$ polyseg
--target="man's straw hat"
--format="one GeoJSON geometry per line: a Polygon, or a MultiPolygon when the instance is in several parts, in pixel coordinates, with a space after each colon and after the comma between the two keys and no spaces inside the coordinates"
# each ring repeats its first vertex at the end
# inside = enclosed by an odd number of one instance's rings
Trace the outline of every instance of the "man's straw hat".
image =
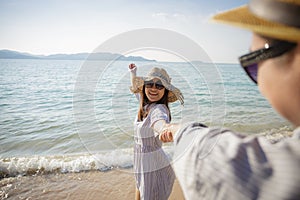
{"type": "Polygon", "coordinates": [[[161,68],[154,67],[151,70],[147,75],[146,77],[135,77],[133,80],[133,84],[130,89],[133,93],[138,93],[143,91],[144,82],[147,81],[149,81],[155,78],[158,78],[162,83],[164,87],[168,90],[169,90],[168,99],[169,103],[179,100],[183,106],[184,102],[184,98],[180,90],[171,84],[171,79],[165,70],[161,68]]]}
{"type": "Polygon", "coordinates": [[[219,22],[224,23],[243,28],[248,29],[256,33],[273,38],[287,41],[296,42],[300,42],[300,0],[250,0],[249,4],[245,6],[240,7],[218,14],[213,17],[213,20],[219,22]]]}

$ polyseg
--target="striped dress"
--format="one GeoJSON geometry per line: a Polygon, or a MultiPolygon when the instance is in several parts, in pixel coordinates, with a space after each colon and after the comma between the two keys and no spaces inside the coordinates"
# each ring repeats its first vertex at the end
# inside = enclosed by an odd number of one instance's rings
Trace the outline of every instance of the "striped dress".
{"type": "Polygon", "coordinates": [[[174,183],[175,175],[171,166],[169,159],[165,153],[162,148],[162,142],[158,138],[158,133],[154,132],[152,128],[150,128],[156,121],[161,120],[165,120],[168,124],[169,120],[168,108],[162,104],[150,104],[148,108],[149,110],[148,116],[141,122],[135,121],[134,132],[135,143],[134,152],[134,166],[136,185],[140,192],[141,199],[146,200],[167,200],[171,192],[174,183]]]}

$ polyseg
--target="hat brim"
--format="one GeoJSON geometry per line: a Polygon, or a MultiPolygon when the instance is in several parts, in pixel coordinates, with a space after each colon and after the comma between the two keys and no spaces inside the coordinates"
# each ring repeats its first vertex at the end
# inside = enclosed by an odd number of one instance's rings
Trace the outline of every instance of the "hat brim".
{"type": "Polygon", "coordinates": [[[164,87],[168,90],[169,90],[168,98],[168,102],[170,102],[171,103],[177,101],[178,99],[183,106],[184,102],[184,99],[182,94],[180,90],[173,85],[168,83],[159,77],[135,77],[133,80],[133,86],[130,87],[131,92],[136,93],[142,92],[143,90],[144,82],[147,81],[157,78],[161,81],[164,87]]]}
{"type": "Polygon", "coordinates": [[[267,21],[252,14],[249,10],[247,5],[245,6],[239,7],[213,16],[212,20],[214,21],[231,25],[250,30],[256,33],[273,38],[294,42],[300,42],[300,29],[295,27],[288,26],[281,24],[273,22],[267,21]]]}

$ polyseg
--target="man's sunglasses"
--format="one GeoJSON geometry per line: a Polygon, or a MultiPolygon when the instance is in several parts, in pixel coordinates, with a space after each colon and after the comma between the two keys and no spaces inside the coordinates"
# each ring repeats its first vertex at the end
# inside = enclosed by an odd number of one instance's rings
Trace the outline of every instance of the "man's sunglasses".
{"type": "Polygon", "coordinates": [[[161,90],[164,88],[166,88],[162,85],[161,81],[153,82],[152,80],[150,81],[145,81],[145,87],[148,88],[152,88],[154,85],[156,89],[161,90]]]}
{"type": "Polygon", "coordinates": [[[292,43],[284,41],[277,41],[272,44],[269,45],[268,43],[265,44],[265,48],[260,49],[242,56],[239,59],[241,65],[249,77],[257,84],[258,63],[264,60],[277,57],[282,55],[287,52],[293,49],[297,44],[298,43],[292,43]]]}

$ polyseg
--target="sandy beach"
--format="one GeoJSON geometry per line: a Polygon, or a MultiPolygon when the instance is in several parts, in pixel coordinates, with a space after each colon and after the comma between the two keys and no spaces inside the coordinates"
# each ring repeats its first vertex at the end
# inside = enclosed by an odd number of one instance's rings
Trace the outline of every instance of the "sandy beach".
{"type": "MultiPolygon", "coordinates": [[[[52,174],[6,178],[0,180],[0,199],[67,199],[102,200],[115,199],[134,199],[135,191],[135,184],[133,174],[129,171],[112,170],[107,172],[94,171],[90,172],[59,174],[52,174]]],[[[169,200],[180,200],[184,199],[182,191],[177,181],[176,180],[169,200]]]]}

